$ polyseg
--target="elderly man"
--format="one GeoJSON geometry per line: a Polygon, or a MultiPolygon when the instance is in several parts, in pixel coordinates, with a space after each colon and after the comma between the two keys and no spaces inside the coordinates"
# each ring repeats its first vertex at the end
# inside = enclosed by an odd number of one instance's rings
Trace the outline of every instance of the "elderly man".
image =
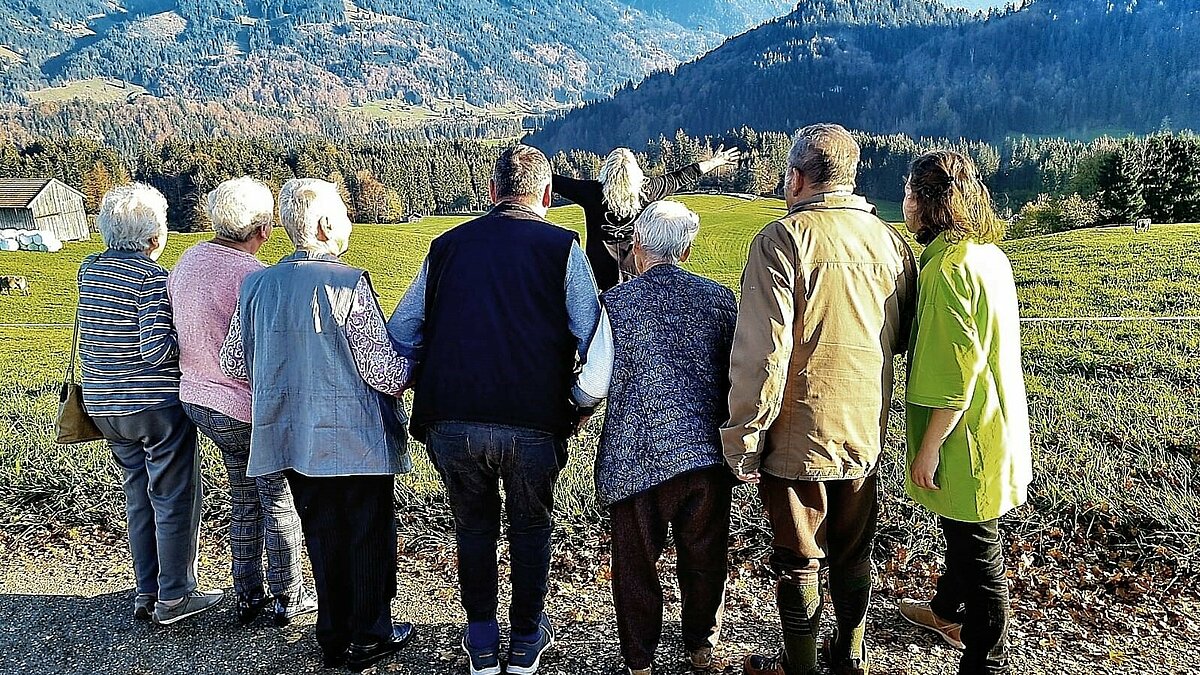
{"type": "Polygon", "coordinates": [[[408,467],[402,407],[397,400],[409,381],[411,366],[388,340],[384,318],[366,272],[343,263],[338,257],[347,250],[352,227],[334,184],[314,179],[288,180],[280,194],[281,222],[297,251],[274,266],[247,276],[221,355],[223,372],[232,377],[249,381],[252,389],[251,446],[247,475],[255,477],[284,472],[293,493],[311,558],[319,603],[316,633],[327,666],[347,665],[361,671],[402,648],[412,638],[412,624],[391,622],[390,600],[395,596],[397,539],[393,495],[394,475],[408,467]]]}
{"type": "Polygon", "coordinates": [[[612,528],[612,583],[620,643],[625,663],[632,675],[649,675],[662,629],[663,595],[656,566],[672,530],[678,554],[677,576],[681,595],[683,639],[692,669],[708,669],[719,637],[727,568],[728,535],[733,482],[723,463],[720,426],[728,417],[727,406],[729,357],[736,320],[736,299],[731,291],[717,283],[682,270],[677,264],[688,259],[700,218],[679,202],[663,201],[650,204],[634,224],[633,259],[639,276],[602,294],[603,311],[593,351],[615,349],[612,369],[605,369],[605,359],[588,358],[575,398],[595,404],[607,394],[608,406],[596,460],[596,483],[599,503],[610,509],[612,528]]]}
{"type": "Polygon", "coordinates": [[[134,618],[169,625],[216,606],[223,597],[223,592],[197,590],[196,572],[201,505],[201,489],[196,430],[180,405],[178,348],[167,291],[168,273],[157,261],[167,243],[166,200],[158,191],[142,183],[115,188],[103,197],[97,223],[108,250],[86,257],[79,272],[78,339],[82,365],[84,406],[105,438],[123,474],[129,542],[136,579],[134,618]]]}
{"type": "Polygon", "coordinates": [[[317,610],[315,595],[303,586],[301,528],[286,480],[280,472],[249,478],[246,473],[250,450],[251,391],[247,384],[222,374],[219,353],[238,305],[238,294],[245,277],[264,268],[255,255],[270,237],[275,219],[275,200],[268,186],[248,176],[223,182],[207,196],[207,210],[216,236],[187,249],[170,274],[167,286],[179,341],[181,380],[180,399],[188,416],[220,450],[229,480],[231,504],[229,535],[238,622],[248,624],[270,604],[276,625],[287,625],[294,617],[317,610]],[[270,596],[264,587],[263,566],[265,551],[270,596]]]}
{"type": "Polygon", "coordinates": [[[784,642],[781,656],[747,658],[746,673],[808,675],[817,669],[817,643],[823,595],[819,575],[827,566],[838,629],[825,645],[832,669],[838,675],[865,674],[869,667],[864,637],[871,586],[871,552],[877,517],[877,471],[893,387],[893,356],[904,351],[915,303],[915,261],[903,237],[877,217],[871,204],[853,193],[860,152],[856,141],[841,126],[821,124],[799,130],[790,153],[785,181],[786,216],[766,226],[752,243],[746,265],[731,364],[730,419],[722,433],[726,461],[743,482],[757,483],[773,532],[772,566],[778,576],[777,595],[784,642]]]}
{"type": "Polygon", "coordinates": [[[473,675],[500,673],[497,613],[497,545],[501,524],[500,481],[504,484],[512,565],[511,637],[506,672],[516,675],[536,673],[543,653],[554,641],[554,633],[543,611],[549,571],[554,484],[566,458],[567,440],[587,411],[578,411],[571,398],[576,362],[587,354],[599,317],[598,291],[576,234],[551,224],[544,219],[552,199],[550,163],[539,150],[518,144],[500,154],[489,189],[496,205],[488,214],[452,229],[435,240],[420,271],[388,325],[400,346],[420,356],[420,373],[415,385],[413,429],[424,440],[446,487],[455,521],[462,602],[469,622],[463,638],[473,675]]]}

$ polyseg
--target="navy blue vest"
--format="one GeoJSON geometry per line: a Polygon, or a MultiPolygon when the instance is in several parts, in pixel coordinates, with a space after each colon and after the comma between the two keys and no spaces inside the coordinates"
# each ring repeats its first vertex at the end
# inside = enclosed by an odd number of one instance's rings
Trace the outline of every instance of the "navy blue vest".
{"type": "Polygon", "coordinates": [[[722,285],[672,265],[658,265],[630,281],[606,291],[601,297],[612,327],[614,346],[614,366],[604,424],[597,453],[595,482],[600,505],[606,506],[650,489],[678,475],[699,469],[724,465],[719,428],[728,419],[729,364],[737,310],[734,294],[722,285]]]}
{"type": "Polygon", "coordinates": [[[413,429],[419,438],[429,424],[440,421],[490,423],[536,429],[558,434],[567,434],[571,421],[570,390],[574,380],[577,341],[570,331],[565,288],[568,261],[572,244],[579,240],[575,233],[553,225],[529,211],[516,206],[500,205],[484,216],[454,228],[433,241],[429,254],[424,331],[425,352],[414,396],[413,429]]]}

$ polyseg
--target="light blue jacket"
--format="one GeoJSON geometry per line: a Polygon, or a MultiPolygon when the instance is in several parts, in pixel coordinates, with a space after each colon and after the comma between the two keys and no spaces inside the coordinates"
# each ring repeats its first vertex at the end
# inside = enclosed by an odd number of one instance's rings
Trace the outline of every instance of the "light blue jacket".
{"type": "Polygon", "coordinates": [[[396,474],[408,470],[406,415],[397,400],[370,387],[358,373],[344,328],[352,307],[355,287],[366,274],[331,255],[297,252],[271,267],[248,276],[240,292],[239,311],[246,364],[253,392],[251,450],[247,474],[253,477],[290,469],[310,477],[396,474]]]}

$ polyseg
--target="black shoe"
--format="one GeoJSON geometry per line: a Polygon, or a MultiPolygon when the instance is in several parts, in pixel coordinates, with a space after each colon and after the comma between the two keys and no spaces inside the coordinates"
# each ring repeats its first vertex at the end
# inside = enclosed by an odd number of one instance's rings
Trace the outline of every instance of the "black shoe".
{"type": "Polygon", "coordinates": [[[393,626],[393,634],[390,640],[381,641],[365,645],[353,644],[349,647],[346,665],[352,671],[359,672],[394,654],[404,647],[413,638],[414,630],[411,623],[398,623],[393,626]]]}
{"type": "Polygon", "coordinates": [[[271,601],[271,599],[263,595],[248,597],[238,597],[236,603],[235,609],[238,622],[243,625],[247,625],[253,621],[271,601]]]}
{"type": "Polygon", "coordinates": [[[329,669],[334,668],[340,668],[346,665],[348,657],[348,647],[339,651],[323,651],[323,668],[329,669]]]}
{"type": "Polygon", "coordinates": [[[295,598],[282,595],[276,597],[273,612],[274,621],[277,626],[282,627],[289,625],[292,620],[301,615],[317,611],[318,607],[317,598],[314,592],[306,588],[302,587],[295,598]]]}

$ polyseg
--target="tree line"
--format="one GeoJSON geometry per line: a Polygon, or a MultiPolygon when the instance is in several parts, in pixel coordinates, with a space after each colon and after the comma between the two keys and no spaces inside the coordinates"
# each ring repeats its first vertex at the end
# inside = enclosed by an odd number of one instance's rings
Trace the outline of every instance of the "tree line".
{"type": "MultiPolygon", "coordinates": [[[[172,228],[200,231],[209,227],[202,210],[205,194],[226,178],[250,174],[276,189],[292,177],[318,177],[338,183],[357,222],[396,223],[421,215],[477,212],[488,208],[488,180],[502,143],[465,139],[431,142],[382,140],[343,142],[313,136],[284,138],[266,136],[249,138],[216,138],[205,141],[165,140],[131,155],[87,138],[0,143],[0,177],[55,177],[84,192],[89,210],[94,213],[104,192],[117,184],[136,179],[153,185],[168,197],[172,228]]],[[[974,158],[1003,215],[1020,217],[1024,234],[1147,219],[1162,223],[1200,221],[1200,138],[1191,132],[1161,132],[1144,137],[1102,138],[1090,142],[1019,137],[997,145],[979,141],[928,139],[854,132],[862,149],[858,191],[872,199],[900,202],[910,160],[933,148],[954,148],[974,158]]],[[[779,195],[791,139],[788,134],[743,128],[720,137],[663,136],[634,150],[649,175],[709,158],[717,145],[738,146],[746,157],[738,167],[703,178],[699,189],[759,195],[779,195]]],[[[592,152],[573,150],[555,153],[550,159],[557,174],[596,179],[604,157],[592,152]]]]}

